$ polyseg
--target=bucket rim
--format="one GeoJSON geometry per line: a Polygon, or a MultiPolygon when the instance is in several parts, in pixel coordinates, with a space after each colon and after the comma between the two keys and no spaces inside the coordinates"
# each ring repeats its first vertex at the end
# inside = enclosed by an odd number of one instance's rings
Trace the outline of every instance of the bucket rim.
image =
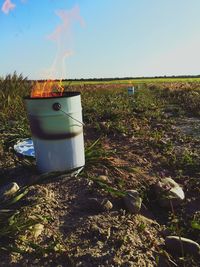
{"type": "Polygon", "coordinates": [[[25,100],[43,100],[52,99],[63,98],[67,98],[72,97],[79,96],[81,93],[77,91],[67,91],[65,92],[64,92],[62,96],[57,96],[41,97],[34,97],[26,96],[22,98],[25,100]]]}

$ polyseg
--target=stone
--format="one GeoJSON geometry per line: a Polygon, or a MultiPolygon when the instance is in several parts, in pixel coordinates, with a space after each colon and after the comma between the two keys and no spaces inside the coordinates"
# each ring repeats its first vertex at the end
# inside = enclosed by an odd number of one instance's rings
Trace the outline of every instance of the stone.
{"type": "Polygon", "coordinates": [[[179,184],[175,182],[172,178],[164,178],[156,184],[154,186],[155,192],[157,196],[159,205],[162,207],[171,208],[171,204],[174,208],[175,207],[181,204],[185,198],[185,195],[183,190],[179,185],[179,184]]]}
{"type": "Polygon", "coordinates": [[[113,206],[112,202],[105,198],[106,199],[100,200],[96,198],[88,198],[87,202],[87,206],[89,209],[89,210],[97,212],[108,211],[110,211],[113,207],[113,206]]]}
{"type": "Polygon", "coordinates": [[[19,189],[19,187],[17,183],[13,182],[11,183],[10,183],[1,187],[0,188],[0,199],[5,199],[9,198],[16,193],[19,189]]]}
{"type": "Polygon", "coordinates": [[[110,181],[108,177],[109,176],[103,175],[99,175],[98,178],[99,180],[106,183],[110,183],[110,181]]]}
{"type": "Polygon", "coordinates": [[[113,207],[113,206],[112,202],[107,199],[103,199],[102,203],[101,201],[101,206],[104,211],[110,211],[113,207]]]}
{"type": "Polygon", "coordinates": [[[184,256],[182,254],[182,249],[184,254],[184,255],[189,254],[195,256],[200,256],[200,245],[196,242],[192,240],[185,238],[177,236],[167,236],[165,240],[165,243],[166,247],[172,254],[176,254],[180,256],[184,256]]]}
{"type": "Polygon", "coordinates": [[[44,225],[39,223],[37,224],[35,224],[32,229],[33,234],[35,239],[37,239],[41,234],[44,229],[44,225]]]}
{"type": "Polygon", "coordinates": [[[135,214],[133,213],[138,213],[140,211],[142,203],[142,199],[139,194],[136,190],[128,190],[125,192],[126,194],[123,198],[124,202],[126,207],[129,212],[135,214]]]}

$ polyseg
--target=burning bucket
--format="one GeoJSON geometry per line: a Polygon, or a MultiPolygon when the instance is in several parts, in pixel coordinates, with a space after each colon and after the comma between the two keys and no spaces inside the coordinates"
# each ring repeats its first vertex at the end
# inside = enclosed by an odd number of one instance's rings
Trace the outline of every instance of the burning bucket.
{"type": "Polygon", "coordinates": [[[56,171],[61,171],[77,169],[85,165],[84,143],[83,134],[83,128],[82,115],[81,98],[79,92],[66,92],[62,94],[62,96],[38,98],[25,97],[25,103],[28,115],[36,157],[36,163],[38,170],[42,173],[56,171]]]}

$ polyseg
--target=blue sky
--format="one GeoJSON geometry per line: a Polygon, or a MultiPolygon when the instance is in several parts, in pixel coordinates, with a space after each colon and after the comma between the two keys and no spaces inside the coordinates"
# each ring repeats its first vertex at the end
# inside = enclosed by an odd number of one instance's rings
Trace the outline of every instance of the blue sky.
{"type": "Polygon", "coordinates": [[[200,0],[194,0],[76,0],[10,0],[16,6],[6,14],[2,9],[5,0],[0,0],[1,11],[0,16],[1,47],[0,54],[0,77],[16,71],[31,79],[50,78],[84,78],[149,76],[168,75],[195,75],[200,74],[200,0]],[[56,30],[60,34],[58,38],[49,38],[56,30]],[[59,14],[66,14],[65,27],[59,14]]]}

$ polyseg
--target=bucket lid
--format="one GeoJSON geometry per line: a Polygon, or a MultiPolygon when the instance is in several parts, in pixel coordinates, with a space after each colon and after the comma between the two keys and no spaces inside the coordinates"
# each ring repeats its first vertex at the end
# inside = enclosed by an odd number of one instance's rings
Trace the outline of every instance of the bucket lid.
{"type": "Polygon", "coordinates": [[[14,146],[14,149],[16,153],[22,156],[33,157],[35,157],[35,152],[32,139],[27,138],[22,140],[21,140],[17,142],[14,146]]]}

